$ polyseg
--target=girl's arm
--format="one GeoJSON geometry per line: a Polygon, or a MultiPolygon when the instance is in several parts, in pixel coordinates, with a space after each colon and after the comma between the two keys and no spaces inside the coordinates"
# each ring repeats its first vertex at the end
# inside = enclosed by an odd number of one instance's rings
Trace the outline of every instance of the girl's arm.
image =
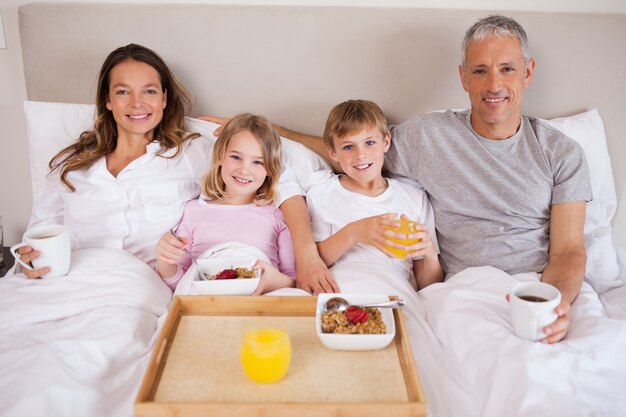
{"type": "Polygon", "coordinates": [[[278,269],[284,274],[295,280],[296,276],[296,261],[293,241],[288,227],[285,220],[280,211],[276,211],[277,219],[279,225],[278,228],[277,236],[273,236],[276,242],[278,259],[278,269]]]}

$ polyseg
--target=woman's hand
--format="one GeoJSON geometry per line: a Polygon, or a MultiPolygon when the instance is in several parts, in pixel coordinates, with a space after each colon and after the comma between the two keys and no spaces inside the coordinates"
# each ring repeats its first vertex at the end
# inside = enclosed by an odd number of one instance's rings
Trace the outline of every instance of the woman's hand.
{"type": "MultiPolygon", "coordinates": [[[[20,256],[21,261],[32,266],[31,261],[36,258],[40,255],[40,251],[35,250],[30,246],[24,246],[19,248],[17,252],[20,256]]],[[[51,270],[50,267],[46,266],[41,268],[31,270],[21,267],[22,271],[28,279],[35,279],[40,278],[51,270]]]]}

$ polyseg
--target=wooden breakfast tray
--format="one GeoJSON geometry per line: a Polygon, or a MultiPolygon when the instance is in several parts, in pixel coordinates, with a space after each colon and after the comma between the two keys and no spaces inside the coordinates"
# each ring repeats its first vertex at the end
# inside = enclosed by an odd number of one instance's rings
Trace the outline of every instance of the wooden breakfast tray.
{"type": "Polygon", "coordinates": [[[316,297],[286,297],[182,296],[175,298],[154,350],[135,403],[135,416],[282,416],[305,417],[339,416],[343,417],[388,415],[412,417],[426,416],[426,405],[416,369],[401,311],[394,310],[396,336],[388,347],[372,351],[339,351],[326,348],[318,338],[315,326],[316,297]],[[291,365],[285,378],[276,384],[258,384],[249,380],[242,370],[239,357],[241,337],[245,331],[260,328],[276,328],[288,331],[292,345],[291,365]]]}

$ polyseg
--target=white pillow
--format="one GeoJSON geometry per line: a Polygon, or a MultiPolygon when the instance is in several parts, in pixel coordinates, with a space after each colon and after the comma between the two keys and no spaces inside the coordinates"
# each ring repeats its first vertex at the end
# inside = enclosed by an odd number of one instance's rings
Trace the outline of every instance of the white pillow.
{"type": "Polygon", "coordinates": [[[93,127],[96,107],[92,104],[77,104],[25,101],[24,106],[27,128],[33,196],[33,202],[37,200],[45,188],[46,176],[49,171],[48,165],[53,156],[65,147],[76,141],[82,132],[93,127]]]}
{"type": "Polygon", "coordinates": [[[610,288],[621,285],[616,253],[612,238],[611,222],[617,206],[615,187],[602,119],[595,108],[586,112],[572,116],[548,120],[548,123],[580,144],[585,154],[590,171],[593,196],[593,200],[587,204],[586,222],[584,232],[585,244],[587,252],[587,258],[586,279],[598,293],[602,293],[610,288]]]}
{"type": "MultiPolygon", "coordinates": [[[[77,140],[78,136],[85,130],[92,128],[95,115],[95,105],[91,104],[56,103],[45,102],[25,101],[24,106],[27,126],[33,193],[33,201],[36,201],[44,190],[49,161],[61,149],[77,140]]],[[[293,172],[298,182],[305,190],[309,187],[313,172],[323,170],[327,171],[331,169],[327,162],[321,157],[301,144],[281,137],[284,151],[283,159],[293,172]]],[[[187,130],[199,133],[208,138],[214,138],[213,133],[219,125],[197,119],[185,117],[187,130]]]]}

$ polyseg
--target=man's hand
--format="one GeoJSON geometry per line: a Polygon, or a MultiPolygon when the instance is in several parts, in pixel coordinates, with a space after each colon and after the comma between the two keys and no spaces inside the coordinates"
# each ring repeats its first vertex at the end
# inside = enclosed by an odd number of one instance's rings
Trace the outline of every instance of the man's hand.
{"type": "Polygon", "coordinates": [[[296,286],[314,295],[321,293],[340,292],[339,287],[321,258],[317,252],[311,251],[304,259],[296,259],[296,286]]]}
{"type": "Polygon", "coordinates": [[[199,116],[198,119],[214,123],[221,125],[221,126],[214,131],[214,136],[218,137],[221,132],[226,124],[230,121],[230,118],[223,118],[215,116],[199,116]]]}
{"type": "Polygon", "coordinates": [[[570,303],[563,299],[560,304],[554,310],[558,317],[555,322],[547,326],[545,326],[543,330],[546,337],[540,340],[541,342],[550,343],[550,344],[558,342],[566,336],[570,323],[569,315],[570,307],[570,303]]]}
{"type": "MultiPolygon", "coordinates": [[[[543,328],[543,331],[546,336],[538,341],[551,344],[561,341],[566,336],[570,323],[569,317],[570,303],[562,299],[561,303],[556,307],[554,311],[557,315],[557,320],[551,324],[543,328]]],[[[510,302],[510,294],[507,293],[505,297],[508,302],[510,302]]]]}

